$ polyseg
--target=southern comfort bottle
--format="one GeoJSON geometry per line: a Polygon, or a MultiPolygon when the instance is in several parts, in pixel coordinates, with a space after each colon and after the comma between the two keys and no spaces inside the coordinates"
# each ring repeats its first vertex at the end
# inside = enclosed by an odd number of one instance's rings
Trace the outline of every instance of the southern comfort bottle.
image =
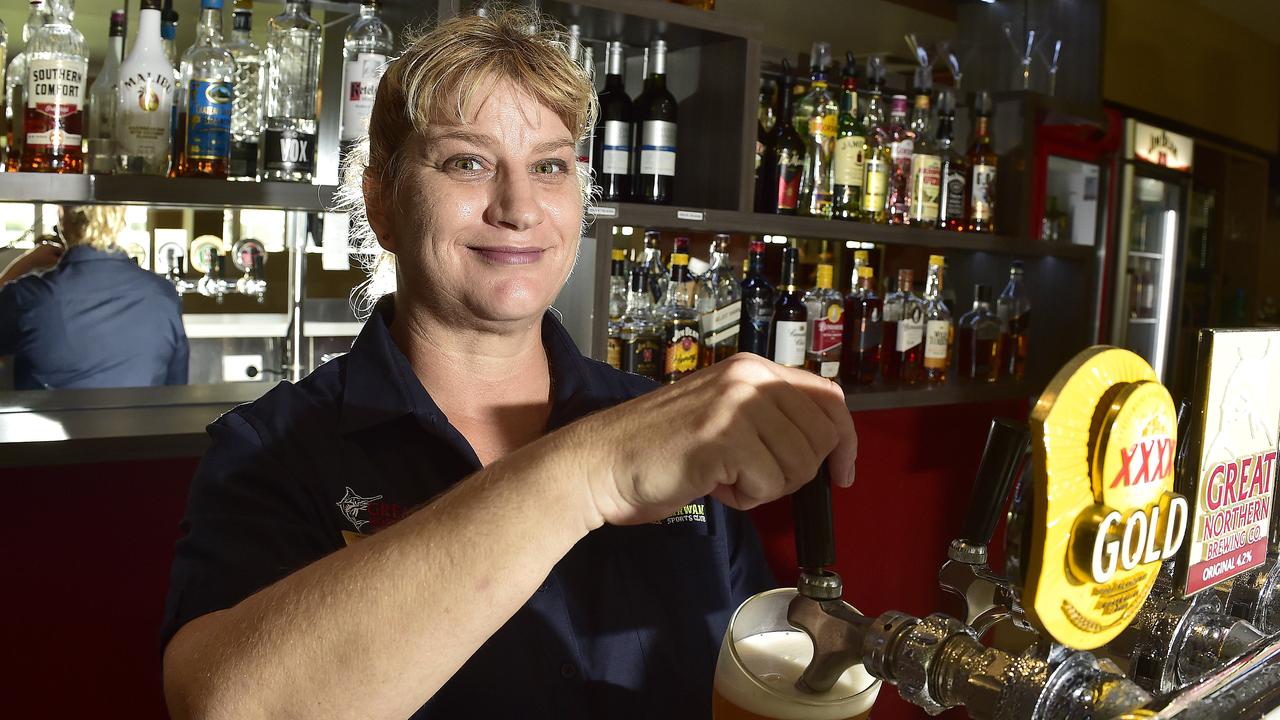
{"type": "Polygon", "coordinates": [[[73,0],[49,0],[46,6],[49,12],[46,23],[32,37],[25,52],[27,60],[27,77],[24,122],[25,141],[20,168],[25,172],[82,173],[84,169],[82,142],[88,61],[88,49],[82,34],[71,25],[73,0]]]}

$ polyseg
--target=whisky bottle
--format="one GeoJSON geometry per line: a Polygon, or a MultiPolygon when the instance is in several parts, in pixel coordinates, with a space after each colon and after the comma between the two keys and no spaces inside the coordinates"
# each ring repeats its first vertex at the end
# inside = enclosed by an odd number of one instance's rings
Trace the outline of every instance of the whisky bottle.
{"type": "Polygon", "coordinates": [[[770,357],[770,335],[772,328],[776,295],[775,288],[765,275],[764,264],[765,245],[763,240],[753,239],[750,245],[748,263],[740,294],[742,299],[739,321],[738,351],[753,353],[762,357],[770,357]]]}
{"type": "Polygon", "coordinates": [[[942,159],[934,140],[928,131],[929,99],[928,94],[917,94],[913,121],[913,130],[916,136],[911,161],[911,177],[907,218],[908,224],[931,228],[936,226],[939,216],[942,182],[942,159]]]}
{"type": "Polygon", "coordinates": [[[939,255],[932,255],[929,259],[924,308],[925,324],[924,353],[924,379],[931,383],[945,382],[950,364],[954,331],[951,311],[942,299],[944,275],[944,258],[939,255]]]}
{"type": "Polygon", "coordinates": [[[962,316],[958,323],[957,361],[957,372],[961,378],[991,382],[1001,378],[1002,338],[1000,319],[991,309],[992,291],[989,285],[977,284],[974,291],[975,298],[972,310],[962,316]]]}
{"type": "Polygon", "coordinates": [[[839,375],[845,319],[843,298],[838,290],[833,288],[834,267],[829,264],[819,263],[817,267],[816,286],[807,291],[803,299],[806,310],[807,319],[805,368],[823,377],[834,379],[839,375]]]}
{"type": "Polygon", "coordinates": [[[634,104],[639,138],[639,160],[634,193],[634,197],[637,201],[659,204],[669,204],[673,200],[677,150],[677,102],[666,86],[666,68],[667,46],[664,40],[654,40],[650,46],[650,58],[646,88],[634,104]]]}
{"type": "Polygon", "coordinates": [[[606,46],[605,83],[598,95],[599,115],[594,136],[595,146],[593,156],[596,183],[600,189],[600,199],[606,201],[624,201],[630,198],[631,130],[633,107],[625,89],[624,76],[624,50],[621,42],[609,42],[606,46]]]}
{"type": "Polygon", "coordinates": [[[953,231],[966,231],[967,167],[964,159],[956,149],[953,137],[955,100],[950,91],[944,90],[939,93],[938,112],[937,148],[941,161],[941,196],[939,202],[938,228],[953,231]]]}
{"type": "Polygon", "coordinates": [[[634,267],[630,273],[627,306],[621,319],[622,363],[625,371],[658,381],[662,381],[663,359],[663,345],[660,325],[652,310],[653,303],[646,273],[642,267],[634,267]]]}
{"type": "Polygon", "coordinates": [[[234,98],[235,64],[230,52],[223,46],[222,25],[222,0],[201,0],[201,13],[194,44],[183,54],[181,62],[181,85],[184,90],[183,106],[179,108],[178,135],[180,146],[176,175],[182,177],[226,178],[229,168],[231,141],[231,120],[234,98]]]}
{"type": "Polygon", "coordinates": [[[297,0],[286,0],[284,12],[268,20],[267,69],[265,108],[266,123],[262,143],[260,166],[262,179],[301,182],[310,182],[315,173],[317,129],[316,124],[316,102],[322,46],[321,25],[307,12],[307,3],[297,0]]]}
{"type": "Polygon", "coordinates": [[[699,280],[695,303],[700,319],[702,357],[699,366],[705,367],[725,359],[737,351],[741,299],[739,284],[733,273],[729,257],[729,235],[717,234],[711,248],[711,261],[709,269],[699,280]]]}
{"type": "Polygon", "coordinates": [[[873,383],[880,366],[882,337],[882,310],[881,299],[874,289],[874,274],[872,268],[864,265],[858,269],[858,284],[845,299],[845,329],[842,346],[840,373],[842,380],[848,384],[865,385],[873,383]]]}
{"type": "Polygon", "coordinates": [[[25,172],[80,173],[84,172],[84,155],[81,143],[82,139],[88,58],[88,48],[82,34],[72,26],[73,0],[48,0],[46,7],[50,10],[45,23],[36,31],[25,49],[27,65],[23,129],[25,136],[20,169],[25,172]]]}
{"type": "Polygon", "coordinates": [[[887,213],[887,222],[891,224],[904,224],[908,218],[911,173],[911,158],[914,152],[915,134],[907,122],[907,97],[903,95],[893,95],[891,102],[889,128],[887,133],[891,168],[888,180],[887,213]]]}
{"type": "Polygon", "coordinates": [[[234,87],[235,93],[233,104],[231,126],[231,143],[229,176],[233,179],[256,180],[258,176],[258,159],[263,120],[262,96],[263,92],[263,54],[261,49],[252,39],[252,0],[234,0],[232,40],[227,46],[235,63],[234,87]]]}
{"type": "Polygon", "coordinates": [[[885,298],[883,307],[882,344],[881,349],[883,378],[888,383],[912,384],[921,381],[923,373],[924,302],[912,290],[914,275],[911,269],[899,269],[897,290],[885,298]]]}
{"type": "Polygon", "coordinates": [[[6,138],[5,171],[16,172],[20,167],[26,135],[24,127],[25,119],[28,56],[27,49],[38,30],[44,25],[48,17],[44,0],[32,0],[29,4],[29,13],[21,32],[21,50],[17,52],[7,66],[4,83],[5,92],[4,101],[4,109],[6,124],[6,138]]]}
{"type": "Polygon", "coordinates": [[[620,248],[614,248],[611,253],[610,291],[609,298],[609,316],[611,320],[620,318],[626,308],[627,294],[627,270],[626,251],[620,248]]]}
{"type": "Polygon", "coordinates": [[[968,212],[968,229],[973,232],[994,233],[996,181],[998,158],[993,148],[990,132],[990,122],[992,111],[991,95],[984,91],[978,94],[975,100],[975,134],[973,143],[967,155],[967,163],[970,169],[968,212]]]}
{"type": "Polygon", "coordinates": [[[848,53],[843,75],[837,133],[834,146],[832,166],[832,216],[841,219],[850,220],[858,218],[862,199],[864,164],[866,148],[866,131],[858,111],[855,69],[852,53],[848,53]]]}
{"type": "Polygon", "coordinates": [[[646,275],[653,302],[658,303],[665,294],[668,281],[666,268],[663,263],[658,245],[660,234],[657,230],[648,230],[644,233],[643,246],[643,253],[640,264],[646,275]]]}
{"type": "Polygon", "coordinates": [[[671,273],[666,295],[659,311],[663,325],[664,349],[663,382],[673,383],[697,370],[701,359],[699,321],[697,312],[694,308],[688,269],[688,254],[677,252],[671,255],[671,273]]]}
{"type": "Polygon", "coordinates": [[[1022,261],[1014,261],[1010,267],[1010,277],[1008,283],[997,300],[997,312],[1001,325],[1003,339],[1002,344],[1003,355],[1000,374],[1020,379],[1024,377],[1027,364],[1031,305],[1023,282],[1024,270],[1022,261]]]}
{"type": "Polygon", "coordinates": [[[831,170],[832,154],[838,127],[839,109],[828,87],[827,70],[830,60],[830,45],[825,42],[815,42],[812,49],[810,90],[801,101],[801,105],[807,109],[807,131],[804,137],[806,151],[800,183],[799,214],[814,217],[830,218],[831,214],[832,178],[831,170]]]}
{"type": "Polygon", "coordinates": [[[121,75],[116,99],[116,126],[117,172],[129,174],[163,175],[168,171],[170,160],[172,107],[175,85],[173,70],[163,50],[161,34],[161,3],[157,0],[142,0],[137,31],[131,51],[121,66],[121,75]]]}
{"type": "Polygon", "coordinates": [[[344,164],[352,147],[367,134],[369,120],[375,100],[376,91],[388,60],[394,51],[394,38],[391,29],[378,14],[378,0],[362,0],[359,15],[345,33],[343,45],[343,71],[340,124],[340,156],[344,164]]]}
{"type": "Polygon", "coordinates": [[[790,367],[803,367],[805,363],[807,312],[803,298],[803,292],[798,283],[798,248],[788,247],[783,250],[783,258],[781,284],[775,301],[771,334],[772,346],[769,357],[778,364],[790,367]]]}
{"type": "Polygon", "coordinates": [[[95,80],[88,90],[87,141],[89,172],[96,174],[109,174],[116,169],[116,151],[115,147],[117,96],[120,79],[120,72],[125,30],[125,13],[121,10],[114,10],[110,17],[107,52],[102,65],[95,80]]]}

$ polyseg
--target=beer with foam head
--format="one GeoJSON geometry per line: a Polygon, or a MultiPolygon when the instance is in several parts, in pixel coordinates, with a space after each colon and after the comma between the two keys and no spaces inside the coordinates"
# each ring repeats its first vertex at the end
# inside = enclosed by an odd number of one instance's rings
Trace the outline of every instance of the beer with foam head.
{"type": "Polygon", "coordinates": [[[716,668],[713,691],[712,720],[866,720],[882,684],[857,664],[844,672],[830,691],[818,695],[798,690],[796,683],[813,657],[813,644],[806,634],[791,627],[786,620],[786,608],[796,592],[792,587],[763,593],[748,600],[735,614],[725,635],[716,668]]]}

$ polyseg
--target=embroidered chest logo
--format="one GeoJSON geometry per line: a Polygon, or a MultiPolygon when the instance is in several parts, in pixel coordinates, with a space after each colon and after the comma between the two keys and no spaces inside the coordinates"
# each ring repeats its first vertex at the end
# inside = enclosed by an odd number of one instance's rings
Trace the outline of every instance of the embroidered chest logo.
{"type": "Polygon", "coordinates": [[[368,519],[361,518],[360,514],[367,511],[371,502],[381,500],[383,496],[363,497],[355,493],[350,487],[346,487],[344,496],[336,504],[339,510],[348,521],[352,523],[356,530],[360,531],[369,523],[368,519]]]}
{"type": "Polygon", "coordinates": [[[670,525],[693,522],[706,524],[705,503],[695,502],[682,507],[670,516],[654,523],[661,525],[670,525]]]}

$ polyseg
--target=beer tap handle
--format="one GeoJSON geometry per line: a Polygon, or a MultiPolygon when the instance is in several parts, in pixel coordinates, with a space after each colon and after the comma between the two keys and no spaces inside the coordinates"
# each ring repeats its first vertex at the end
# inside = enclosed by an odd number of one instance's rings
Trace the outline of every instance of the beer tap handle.
{"type": "Polygon", "coordinates": [[[835,556],[831,486],[828,468],[824,460],[815,478],[794,493],[792,500],[795,529],[795,539],[798,565],[803,570],[818,571],[834,564],[835,556]]]}
{"type": "Polygon", "coordinates": [[[1001,512],[1014,480],[1022,468],[1030,442],[1030,433],[1024,424],[1005,418],[996,418],[992,422],[977,474],[961,537],[968,543],[984,547],[990,543],[1001,512]]]}

